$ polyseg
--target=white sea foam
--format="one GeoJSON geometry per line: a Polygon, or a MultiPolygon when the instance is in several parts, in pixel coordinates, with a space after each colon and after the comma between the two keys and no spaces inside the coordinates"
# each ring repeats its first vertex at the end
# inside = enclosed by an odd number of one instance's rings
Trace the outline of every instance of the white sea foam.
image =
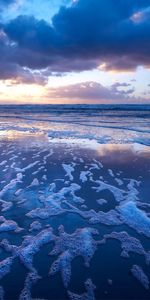
{"type": "Polygon", "coordinates": [[[69,291],[68,292],[69,298],[72,300],[94,300],[95,298],[94,291],[96,288],[97,287],[93,284],[91,279],[87,279],[85,283],[85,286],[86,292],[80,295],[73,293],[69,291]]]}
{"type": "Polygon", "coordinates": [[[23,290],[22,289],[21,293],[19,297],[19,300],[28,300],[32,299],[31,292],[32,285],[36,283],[41,277],[38,275],[36,271],[35,271],[28,273],[28,274],[26,278],[23,290]]]}
{"type": "Polygon", "coordinates": [[[138,233],[143,234],[148,237],[150,237],[150,219],[146,214],[145,212],[141,210],[137,207],[135,202],[128,201],[130,202],[121,203],[123,204],[118,207],[118,211],[120,212],[121,218],[123,222],[137,231],[138,233]]]}
{"type": "MultiPolygon", "coordinates": [[[[0,164],[2,176],[0,196],[0,207],[2,215],[0,219],[0,232],[5,239],[0,241],[1,252],[4,258],[0,263],[0,279],[10,273],[14,261],[14,268],[16,260],[24,265],[27,272],[27,276],[20,296],[20,300],[32,299],[32,287],[40,278],[34,264],[38,252],[43,255],[48,248],[52,249],[51,254],[55,257],[49,261],[50,275],[60,272],[65,287],[69,287],[68,296],[73,300],[93,300],[95,288],[91,279],[86,280],[85,285],[86,290],[83,294],[79,291],[74,292],[73,285],[69,285],[74,269],[71,262],[80,263],[84,262],[85,266],[90,266],[88,273],[92,270],[95,260],[91,261],[99,245],[103,244],[104,249],[109,239],[116,240],[121,253],[122,258],[129,258],[136,264],[140,254],[142,256],[143,266],[133,265],[131,272],[147,290],[149,286],[148,276],[143,272],[149,267],[143,265],[145,259],[146,265],[150,264],[150,252],[146,242],[150,236],[149,230],[150,226],[149,209],[149,203],[139,202],[144,200],[143,188],[145,188],[148,167],[144,164],[144,170],[140,169],[136,172],[131,173],[132,178],[125,178],[129,172],[124,167],[128,159],[120,162],[126,151],[132,155],[136,154],[137,161],[141,156],[148,157],[149,147],[139,143],[149,144],[149,130],[144,118],[145,127],[140,129],[141,124],[138,119],[131,125],[121,117],[114,117],[110,111],[111,117],[97,110],[85,116],[83,112],[73,120],[73,115],[61,118],[59,114],[52,117],[50,113],[32,116],[32,125],[24,119],[31,118],[31,114],[26,114],[22,123],[17,120],[17,124],[8,124],[6,120],[1,129],[1,160],[0,164]],[[114,152],[114,157],[121,166],[122,171],[117,169],[118,165],[112,160],[114,152]],[[103,228],[107,234],[99,238],[103,232],[103,228]],[[87,120],[87,116],[90,116],[90,125],[87,120]],[[51,228],[48,223],[55,227],[55,231],[51,228]],[[75,260],[78,256],[83,259],[75,260]],[[59,227],[60,222],[65,225],[59,227]],[[132,236],[128,233],[132,231],[132,236]]],[[[108,279],[107,284],[112,285],[114,278],[108,279]]],[[[3,288],[0,287],[0,299],[3,298],[3,288]]],[[[136,163],[133,159],[133,167],[137,168],[136,163]]]]}
{"type": "Polygon", "coordinates": [[[68,197],[68,201],[70,201],[74,203],[83,203],[84,201],[83,199],[75,195],[75,192],[79,190],[80,190],[81,187],[77,184],[73,183],[71,183],[69,187],[64,187],[60,190],[58,192],[54,192],[55,188],[55,184],[53,183],[50,188],[50,194],[46,199],[41,196],[39,200],[43,202],[44,208],[37,208],[32,210],[26,214],[29,217],[34,218],[38,217],[42,219],[45,219],[52,216],[56,216],[64,213],[68,211],[68,209],[63,208],[62,205],[63,201],[65,201],[68,197]]]}
{"type": "Polygon", "coordinates": [[[16,186],[18,183],[22,183],[22,173],[18,173],[16,176],[16,178],[11,180],[8,184],[4,186],[2,190],[0,192],[0,197],[2,198],[3,196],[8,190],[16,188],[16,186]]]}
{"type": "Polygon", "coordinates": [[[35,162],[28,164],[26,167],[22,168],[15,167],[17,168],[15,168],[17,172],[23,172],[21,173],[25,172],[25,171],[30,169],[34,167],[40,163],[40,161],[35,161],[35,162]]]}
{"type": "Polygon", "coordinates": [[[72,182],[73,178],[72,172],[74,172],[74,168],[73,165],[69,164],[64,164],[63,162],[62,166],[66,173],[66,177],[67,175],[70,181],[71,180],[72,182]]]}
{"type": "Polygon", "coordinates": [[[33,232],[31,231],[41,230],[42,226],[40,222],[38,221],[34,221],[30,224],[30,228],[29,231],[30,231],[33,232]]]}
{"type": "Polygon", "coordinates": [[[80,175],[80,179],[82,182],[86,182],[88,179],[88,175],[91,175],[91,172],[89,171],[81,171],[80,175]]]}
{"type": "Polygon", "coordinates": [[[140,281],[140,282],[145,289],[148,290],[149,288],[149,280],[147,276],[144,272],[142,268],[141,267],[137,265],[133,265],[131,271],[131,272],[135,278],[139,281],[140,281]]]}
{"type": "Polygon", "coordinates": [[[71,146],[77,146],[75,145],[85,148],[90,148],[94,150],[97,150],[98,146],[99,148],[99,144],[95,139],[91,139],[91,140],[87,138],[86,139],[82,138],[50,138],[49,136],[49,139],[50,143],[57,144],[67,144],[71,146]]]}
{"type": "Polygon", "coordinates": [[[0,262],[0,280],[6,275],[10,272],[13,261],[13,258],[11,257],[9,257],[1,261],[0,262]]]}
{"type": "Polygon", "coordinates": [[[10,210],[13,205],[14,204],[10,201],[8,201],[0,200],[1,207],[1,211],[4,212],[10,210]]]}
{"type": "Polygon", "coordinates": [[[104,237],[106,240],[109,239],[115,239],[120,241],[121,242],[121,246],[122,250],[121,256],[127,258],[129,257],[130,252],[133,252],[142,255],[146,256],[145,257],[146,263],[149,264],[150,260],[150,254],[146,252],[141,243],[137,238],[133,237],[131,237],[128,233],[123,231],[124,232],[113,232],[109,234],[104,235],[104,237]]]}
{"type": "Polygon", "coordinates": [[[17,233],[18,232],[22,231],[23,229],[19,227],[17,223],[16,222],[12,220],[8,220],[4,219],[4,220],[0,225],[0,232],[4,232],[13,231],[17,233]]]}
{"type": "Polygon", "coordinates": [[[56,236],[54,249],[52,250],[51,255],[56,255],[60,254],[58,258],[52,265],[50,269],[50,275],[54,275],[56,272],[60,271],[61,273],[63,282],[65,287],[67,287],[70,281],[71,275],[71,263],[74,258],[78,256],[79,256],[83,257],[85,265],[89,267],[89,263],[95,252],[97,248],[98,243],[95,239],[94,241],[93,235],[97,235],[98,231],[97,230],[93,228],[89,228],[77,229],[73,234],[69,234],[65,232],[63,226],[59,226],[59,237],[57,237],[56,236]]]}

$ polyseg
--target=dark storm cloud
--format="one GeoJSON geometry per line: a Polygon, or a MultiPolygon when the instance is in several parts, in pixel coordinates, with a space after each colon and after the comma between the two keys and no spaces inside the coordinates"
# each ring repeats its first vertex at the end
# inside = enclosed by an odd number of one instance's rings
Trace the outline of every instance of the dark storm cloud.
{"type": "MultiPolygon", "coordinates": [[[[0,80],[5,80],[10,79],[14,82],[19,83],[23,82],[24,83],[31,83],[46,84],[47,82],[47,76],[45,75],[43,70],[33,70],[18,64],[19,54],[20,56],[20,51],[16,45],[14,44],[9,44],[9,40],[5,34],[1,29],[0,32],[0,57],[4,58],[0,60],[0,80]],[[17,52],[18,54],[18,59],[17,56],[17,52]]],[[[49,74],[50,76],[50,72],[49,70],[49,74]]]]}
{"type": "Polygon", "coordinates": [[[122,70],[133,69],[139,65],[150,66],[150,4],[150,0],[80,0],[69,7],[61,7],[59,11],[53,18],[51,25],[43,20],[37,20],[33,17],[29,16],[20,16],[13,20],[3,26],[3,30],[7,36],[10,43],[6,42],[5,49],[6,54],[4,56],[7,60],[20,66],[36,69],[48,67],[50,71],[57,72],[79,71],[93,69],[104,63],[103,67],[107,70],[117,69],[122,70]]]}

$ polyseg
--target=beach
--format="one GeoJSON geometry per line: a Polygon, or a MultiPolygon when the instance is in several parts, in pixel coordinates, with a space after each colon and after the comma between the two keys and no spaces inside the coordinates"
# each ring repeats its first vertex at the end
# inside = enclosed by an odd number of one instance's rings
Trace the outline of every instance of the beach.
{"type": "Polygon", "coordinates": [[[1,256],[0,269],[0,299],[5,295],[5,299],[134,299],[149,299],[150,261],[150,211],[149,192],[150,170],[150,112],[146,106],[114,107],[108,105],[91,107],[73,106],[15,106],[10,107],[2,106],[0,112],[0,172],[1,176],[0,185],[0,252],[1,256]]]}

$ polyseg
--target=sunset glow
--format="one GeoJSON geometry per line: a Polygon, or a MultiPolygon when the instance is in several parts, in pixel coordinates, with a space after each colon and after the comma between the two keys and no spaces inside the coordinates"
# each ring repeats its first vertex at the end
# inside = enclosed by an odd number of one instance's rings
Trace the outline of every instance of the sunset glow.
{"type": "Polygon", "coordinates": [[[150,300],[150,124],[150,0],[0,0],[0,300],[150,300]]]}
{"type": "Polygon", "coordinates": [[[149,38],[150,18],[150,10],[149,1],[139,2],[139,5],[134,5],[134,3],[123,12],[121,6],[117,9],[111,0],[104,4],[104,1],[95,1],[93,6],[91,0],[54,0],[50,2],[46,0],[31,1],[25,0],[10,0],[8,1],[0,1],[0,15],[1,19],[0,38],[0,52],[2,59],[0,65],[0,103],[75,103],[107,103],[107,101],[117,103],[150,103],[150,73],[149,46],[148,42],[149,38]],[[91,98],[86,99],[84,95],[71,95],[71,88],[73,92],[78,85],[87,82],[94,82],[99,84],[99,89],[94,92],[97,96],[92,97],[93,93],[88,84],[88,89],[87,94],[91,93],[91,98]],[[106,97],[102,97],[101,89],[107,89],[106,97]],[[109,26],[112,22],[113,26],[111,32],[109,32],[109,26]],[[69,88],[69,95],[65,94],[65,89],[69,88]],[[72,38],[74,38],[74,44],[72,47],[72,38]],[[137,52],[134,56],[134,46],[137,52]],[[105,38],[102,37],[105,31],[105,38]],[[116,90],[113,89],[116,83],[116,90]],[[69,17],[74,15],[74,19],[69,17]],[[135,44],[131,44],[135,39],[135,44]],[[105,14],[105,20],[102,18],[105,14]],[[96,23],[93,21],[97,18],[96,23]],[[119,98],[117,90],[119,90],[119,98]]]}

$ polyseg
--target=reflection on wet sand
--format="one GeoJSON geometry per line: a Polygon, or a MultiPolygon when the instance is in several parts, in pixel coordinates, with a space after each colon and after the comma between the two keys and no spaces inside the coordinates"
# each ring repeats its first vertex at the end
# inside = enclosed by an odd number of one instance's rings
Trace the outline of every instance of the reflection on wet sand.
{"type": "MultiPolygon", "coordinates": [[[[70,299],[80,299],[83,294],[87,300],[102,299],[149,299],[150,261],[149,233],[150,219],[149,187],[150,169],[150,151],[148,146],[142,144],[144,140],[136,141],[142,138],[141,133],[116,131],[110,128],[104,131],[94,125],[98,122],[97,118],[90,121],[94,126],[89,131],[83,123],[84,116],[76,115],[71,115],[70,122],[60,125],[58,116],[54,125],[51,121],[27,120],[17,121],[10,118],[1,124],[0,139],[0,172],[1,176],[0,187],[0,248],[1,252],[0,273],[1,284],[0,289],[0,299],[11,299],[70,299]],[[18,285],[12,285],[15,276],[18,285]],[[77,127],[70,124],[72,118],[72,123],[76,123],[77,127]],[[122,270],[121,277],[119,270],[122,270]]],[[[148,133],[145,137],[148,143],[148,133]]],[[[39,118],[46,118],[42,114],[39,118]]]]}

